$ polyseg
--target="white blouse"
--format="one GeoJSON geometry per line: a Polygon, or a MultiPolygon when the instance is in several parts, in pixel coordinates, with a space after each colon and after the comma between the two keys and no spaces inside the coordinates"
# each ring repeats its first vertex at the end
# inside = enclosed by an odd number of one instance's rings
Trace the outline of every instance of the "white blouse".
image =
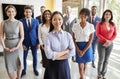
{"type": "Polygon", "coordinates": [[[50,27],[46,27],[45,23],[44,25],[40,24],[38,30],[38,34],[40,45],[44,45],[45,44],[46,36],[48,35],[50,27]]]}
{"type": "Polygon", "coordinates": [[[87,22],[85,27],[83,28],[81,27],[79,23],[74,24],[72,30],[73,31],[75,36],[76,42],[88,42],[89,41],[89,37],[91,33],[95,32],[95,30],[93,24],[87,22]]]}

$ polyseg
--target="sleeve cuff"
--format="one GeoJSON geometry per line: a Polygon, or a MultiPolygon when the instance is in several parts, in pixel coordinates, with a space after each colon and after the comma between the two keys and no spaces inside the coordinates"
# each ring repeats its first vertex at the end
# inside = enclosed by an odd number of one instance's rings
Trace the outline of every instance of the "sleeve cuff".
{"type": "Polygon", "coordinates": [[[53,52],[52,60],[54,61],[55,60],[55,56],[56,52],[53,52]]]}

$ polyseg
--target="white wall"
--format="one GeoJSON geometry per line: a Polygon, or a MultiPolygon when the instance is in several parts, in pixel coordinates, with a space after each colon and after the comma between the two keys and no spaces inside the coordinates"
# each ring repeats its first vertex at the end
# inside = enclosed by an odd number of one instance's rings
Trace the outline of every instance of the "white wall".
{"type": "Polygon", "coordinates": [[[13,4],[17,4],[30,5],[34,5],[34,17],[38,16],[39,14],[40,16],[40,6],[45,5],[45,0],[0,0],[0,22],[1,22],[3,18],[2,11],[2,3],[5,3],[10,4],[8,3],[13,4]]]}
{"type": "Polygon", "coordinates": [[[54,3],[54,11],[58,11],[62,12],[62,0],[55,0],[54,3]]]}

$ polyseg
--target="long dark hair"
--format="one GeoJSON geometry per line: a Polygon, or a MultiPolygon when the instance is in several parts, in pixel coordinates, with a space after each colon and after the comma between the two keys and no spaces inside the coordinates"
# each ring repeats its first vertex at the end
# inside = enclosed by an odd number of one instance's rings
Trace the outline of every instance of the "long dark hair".
{"type": "Polygon", "coordinates": [[[111,10],[107,9],[108,10],[105,10],[102,16],[102,20],[101,20],[100,24],[103,24],[105,22],[105,18],[104,17],[106,12],[110,12],[111,16],[110,20],[109,21],[110,24],[114,25],[113,21],[112,23],[113,18],[113,14],[111,10]]]}
{"type": "MultiPolygon", "coordinates": [[[[53,31],[54,27],[52,23],[52,18],[53,20],[54,15],[59,14],[62,18],[63,20],[63,16],[61,12],[57,11],[53,12],[53,13],[50,20],[51,24],[50,22],[50,28],[49,32],[53,31]]],[[[63,23],[61,27],[62,29],[63,27],[63,23]]]]}
{"type": "Polygon", "coordinates": [[[42,18],[43,24],[42,25],[46,23],[45,14],[47,12],[49,12],[51,17],[52,13],[50,10],[45,10],[43,13],[42,18]]]}

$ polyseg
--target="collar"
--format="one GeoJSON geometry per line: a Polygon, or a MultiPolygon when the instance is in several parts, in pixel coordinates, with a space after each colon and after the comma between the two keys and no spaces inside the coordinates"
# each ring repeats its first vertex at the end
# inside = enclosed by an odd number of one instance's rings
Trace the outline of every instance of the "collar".
{"type": "Polygon", "coordinates": [[[54,34],[62,34],[63,32],[62,28],[59,32],[57,32],[54,30],[51,32],[54,34]]]}

